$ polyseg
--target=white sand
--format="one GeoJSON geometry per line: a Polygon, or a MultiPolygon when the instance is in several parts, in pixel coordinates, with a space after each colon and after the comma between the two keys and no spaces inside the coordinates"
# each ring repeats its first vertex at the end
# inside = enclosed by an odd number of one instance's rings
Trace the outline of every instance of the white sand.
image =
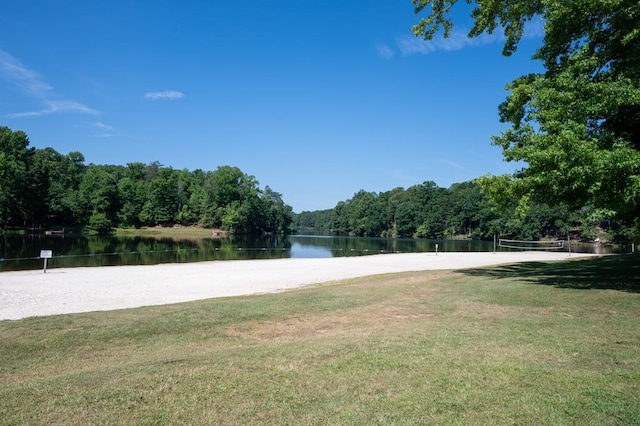
{"type": "Polygon", "coordinates": [[[17,319],[34,316],[109,310],[174,303],[220,297],[272,292],[306,285],[371,275],[396,272],[468,268],[526,261],[563,260],[592,255],[542,252],[506,253],[449,252],[436,254],[432,253],[388,254],[353,257],[220,261],[197,263],[53,269],[34,271],[0,272],[0,320],[17,319]]]}

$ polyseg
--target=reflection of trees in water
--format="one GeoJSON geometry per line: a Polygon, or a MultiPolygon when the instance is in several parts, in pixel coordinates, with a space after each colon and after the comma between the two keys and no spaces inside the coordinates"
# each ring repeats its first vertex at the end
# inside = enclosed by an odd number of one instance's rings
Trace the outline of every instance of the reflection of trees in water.
{"type": "Polygon", "coordinates": [[[0,239],[0,270],[38,269],[42,266],[38,256],[41,249],[45,248],[53,250],[53,257],[49,263],[49,268],[66,267],[176,263],[222,260],[264,259],[290,257],[291,242],[284,236],[265,236],[261,237],[239,236],[221,238],[189,239],[191,238],[120,237],[105,235],[77,236],[5,236],[0,239]]]}
{"type": "MultiPolygon", "coordinates": [[[[87,236],[15,236],[5,235],[0,240],[0,271],[42,268],[42,261],[38,257],[41,249],[53,249],[53,257],[48,263],[48,268],[117,265],[130,265],[211,261],[284,258],[295,257],[358,256],[385,253],[434,252],[436,243],[440,252],[467,251],[493,251],[493,242],[469,240],[395,239],[333,236],[235,236],[219,238],[190,239],[186,238],[120,237],[99,235],[87,236]],[[296,254],[292,252],[292,244],[303,249],[296,254]]],[[[593,246],[585,246],[578,251],[593,252],[593,246]]]]}

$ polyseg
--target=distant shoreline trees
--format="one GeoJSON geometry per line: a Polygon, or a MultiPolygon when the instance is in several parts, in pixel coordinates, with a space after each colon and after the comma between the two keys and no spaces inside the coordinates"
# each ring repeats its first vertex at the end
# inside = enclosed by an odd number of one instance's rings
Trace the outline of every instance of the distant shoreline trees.
{"type": "Polygon", "coordinates": [[[293,226],[299,234],[304,232],[368,237],[409,238],[433,238],[437,239],[462,238],[491,240],[495,235],[523,240],[538,240],[546,238],[564,238],[568,235],[573,239],[593,240],[597,238],[604,242],[626,243],[632,234],[631,229],[598,216],[596,211],[586,209],[572,210],[563,205],[549,206],[545,204],[532,204],[523,216],[517,213],[517,200],[513,200],[509,208],[498,210],[476,182],[457,183],[448,188],[440,188],[432,181],[406,188],[398,188],[382,193],[359,191],[349,200],[341,201],[332,209],[294,214],[293,226]]]}
{"type": "Polygon", "coordinates": [[[130,163],[125,166],[84,164],[84,157],[79,151],[63,155],[51,148],[37,149],[30,147],[27,134],[0,126],[0,224],[1,228],[41,229],[59,226],[83,226],[103,233],[114,227],[134,227],[179,224],[221,229],[228,232],[242,234],[273,233],[288,233],[291,220],[291,207],[284,203],[281,195],[270,188],[260,189],[257,180],[236,167],[220,166],[214,171],[193,170],[177,170],[157,163],[130,163]]]}

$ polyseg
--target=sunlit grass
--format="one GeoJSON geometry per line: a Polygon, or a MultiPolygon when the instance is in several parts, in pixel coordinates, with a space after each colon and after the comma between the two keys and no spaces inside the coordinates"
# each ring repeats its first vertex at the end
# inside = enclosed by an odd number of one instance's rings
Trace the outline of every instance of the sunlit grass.
{"type": "Polygon", "coordinates": [[[619,256],[585,261],[538,263],[459,271],[393,274],[352,280],[269,295],[218,299],[166,306],[0,322],[0,419],[7,424],[538,424],[640,424],[640,280],[638,256],[619,256]],[[580,271],[590,272],[577,280],[580,271]]]}
{"type": "Polygon", "coordinates": [[[195,226],[160,227],[159,227],[128,228],[118,228],[114,230],[114,234],[121,237],[129,236],[148,237],[182,239],[193,239],[217,237],[227,235],[223,231],[195,226]]]}

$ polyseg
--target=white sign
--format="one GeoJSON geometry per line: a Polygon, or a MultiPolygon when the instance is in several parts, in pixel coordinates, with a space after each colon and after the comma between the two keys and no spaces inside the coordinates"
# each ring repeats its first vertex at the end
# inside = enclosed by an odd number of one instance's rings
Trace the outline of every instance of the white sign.
{"type": "Polygon", "coordinates": [[[44,259],[51,258],[52,258],[52,250],[41,250],[40,254],[40,258],[44,259]]]}

